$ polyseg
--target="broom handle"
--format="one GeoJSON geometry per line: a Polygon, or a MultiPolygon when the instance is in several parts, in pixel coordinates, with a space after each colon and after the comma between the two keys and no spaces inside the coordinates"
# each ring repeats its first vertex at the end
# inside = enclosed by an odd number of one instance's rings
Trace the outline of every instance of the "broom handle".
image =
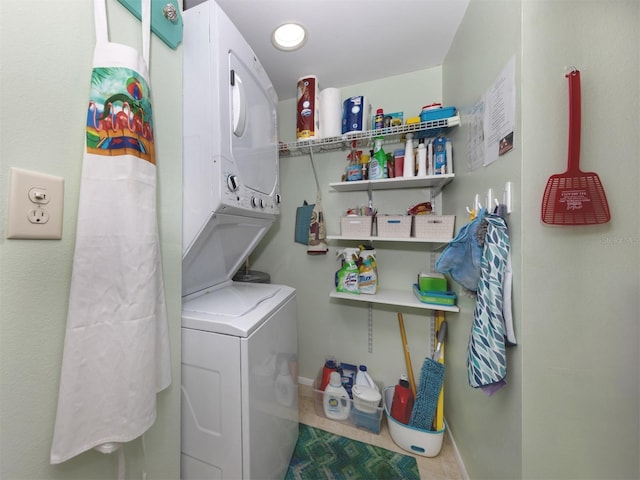
{"type": "Polygon", "coordinates": [[[408,347],[402,313],[398,311],[398,318],[401,334],[402,340],[405,359],[406,362],[409,380],[410,385],[414,398],[416,398],[417,391],[414,376],[412,365],[409,352],[408,347]]]}
{"type": "Polygon", "coordinates": [[[581,88],[580,73],[578,69],[574,69],[565,76],[568,78],[569,90],[569,111],[568,156],[568,172],[579,173],[580,142],[581,144],[581,88]]]}

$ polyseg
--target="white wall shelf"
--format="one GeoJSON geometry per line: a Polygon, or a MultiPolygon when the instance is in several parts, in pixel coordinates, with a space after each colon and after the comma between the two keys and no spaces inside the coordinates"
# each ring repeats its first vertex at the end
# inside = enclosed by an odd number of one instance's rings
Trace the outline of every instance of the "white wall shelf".
{"type": "Polygon", "coordinates": [[[397,306],[438,311],[455,312],[459,312],[459,308],[457,305],[453,306],[430,304],[420,302],[415,296],[411,290],[379,289],[378,293],[374,295],[366,294],[355,294],[338,292],[334,289],[330,294],[331,298],[343,299],[357,302],[374,303],[397,306]]]}
{"type": "Polygon", "coordinates": [[[452,174],[433,175],[422,177],[404,177],[342,182],[334,182],[329,184],[332,189],[342,192],[381,190],[415,188],[429,188],[433,189],[433,195],[435,195],[445,186],[455,178],[455,174],[451,173],[452,174]]]}
{"type": "Polygon", "coordinates": [[[410,237],[390,237],[368,236],[354,236],[332,235],[327,235],[327,240],[340,241],[353,241],[378,242],[389,242],[412,243],[422,243],[429,244],[430,249],[436,250],[444,246],[449,242],[437,239],[410,237]]]}

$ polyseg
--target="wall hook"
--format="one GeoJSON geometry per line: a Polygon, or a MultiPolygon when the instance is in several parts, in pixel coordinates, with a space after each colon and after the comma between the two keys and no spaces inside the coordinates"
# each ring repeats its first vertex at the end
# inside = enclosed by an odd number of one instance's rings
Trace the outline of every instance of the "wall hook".
{"type": "MultiPolygon", "coordinates": [[[[166,44],[171,48],[175,50],[182,40],[183,30],[183,24],[177,0],[151,0],[151,31],[155,34],[166,44]]],[[[141,0],[117,0],[139,20],[141,19],[141,0]]]]}

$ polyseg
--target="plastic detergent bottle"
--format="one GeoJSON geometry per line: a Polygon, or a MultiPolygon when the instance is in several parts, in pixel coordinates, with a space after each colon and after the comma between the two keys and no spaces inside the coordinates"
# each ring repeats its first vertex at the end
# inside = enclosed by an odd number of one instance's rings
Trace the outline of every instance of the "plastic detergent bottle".
{"type": "Polygon", "coordinates": [[[415,176],[415,164],[413,144],[413,133],[407,133],[406,138],[407,138],[406,143],[404,157],[403,173],[403,177],[411,177],[415,176]]]}
{"type": "Polygon", "coordinates": [[[296,393],[294,383],[289,371],[288,362],[282,361],[279,367],[279,373],[277,377],[276,376],[275,387],[276,401],[280,404],[289,407],[294,404],[296,393]]]}
{"type": "Polygon", "coordinates": [[[397,385],[395,386],[391,409],[391,416],[398,421],[404,424],[409,424],[415,400],[406,375],[402,374],[397,385]]]}
{"type": "Polygon", "coordinates": [[[348,394],[346,390],[342,385],[341,375],[337,372],[332,372],[330,376],[330,381],[323,394],[323,406],[324,412],[327,418],[335,420],[346,420],[349,416],[351,406],[351,402],[348,394]]]}
{"type": "Polygon", "coordinates": [[[371,180],[384,178],[384,172],[387,159],[386,154],[382,147],[382,137],[376,137],[374,141],[374,146],[373,155],[369,163],[369,170],[368,175],[371,180]]]}
{"type": "Polygon", "coordinates": [[[357,263],[359,249],[355,248],[346,248],[339,252],[339,255],[342,259],[342,265],[336,274],[336,289],[338,292],[359,294],[359,286],[358,282],[359,270],[357,263]]]}
{"type": "Polygon", "coordinates": [[[330,373],[338,371],[338,366],[336,358],[332,356],[327,356],[323,368],[321,382],[320,386],[320,390],[324,391],[329,383],[330,379],[330,373]]]}
{"type": "Polygon", "coordinates": [[[376,390],[379,391],[378,387],[370,376],[367,370],[367,365],[359,365],[358,371],[356,375],[355,384],[358,385],[367,386],[376,390]]]}
{"type": "Polygon", "coordinates": [[[372,249],[365,249],[360,251],[359,258],[359,267],[358,284],[360,293],[365,294],[376,294],[378,289],[378,280],[376,260],[375,258],[376,252],[372,249]]]}
{"type": "Polygon", "coordinates": [[[434,174],[437,175],[442,174],[446,174],[447,165],[446,146],[446,137],[439,137],[434,140],[434,174]]]}
{"type": "Polygon", "coordinates": [[[417,161],[418,165],[418,169],[417,176],[422,177],[427,175],[427,151],[426,147],[424,143],[424,139],[420,139],[418,147],[417,161]]]}

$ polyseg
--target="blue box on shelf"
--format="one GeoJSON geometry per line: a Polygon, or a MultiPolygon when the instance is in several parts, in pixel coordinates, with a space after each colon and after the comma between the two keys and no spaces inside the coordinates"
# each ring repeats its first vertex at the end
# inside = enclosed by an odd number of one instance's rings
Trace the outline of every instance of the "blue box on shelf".
{"type": "Polygon", "coordinates": [[[440,108],[435,108],[421,111],[420,118],[421,122],[424,122],[437,120],[452,117],[456,114],[456,107],[444,107],[440,108]]]}

